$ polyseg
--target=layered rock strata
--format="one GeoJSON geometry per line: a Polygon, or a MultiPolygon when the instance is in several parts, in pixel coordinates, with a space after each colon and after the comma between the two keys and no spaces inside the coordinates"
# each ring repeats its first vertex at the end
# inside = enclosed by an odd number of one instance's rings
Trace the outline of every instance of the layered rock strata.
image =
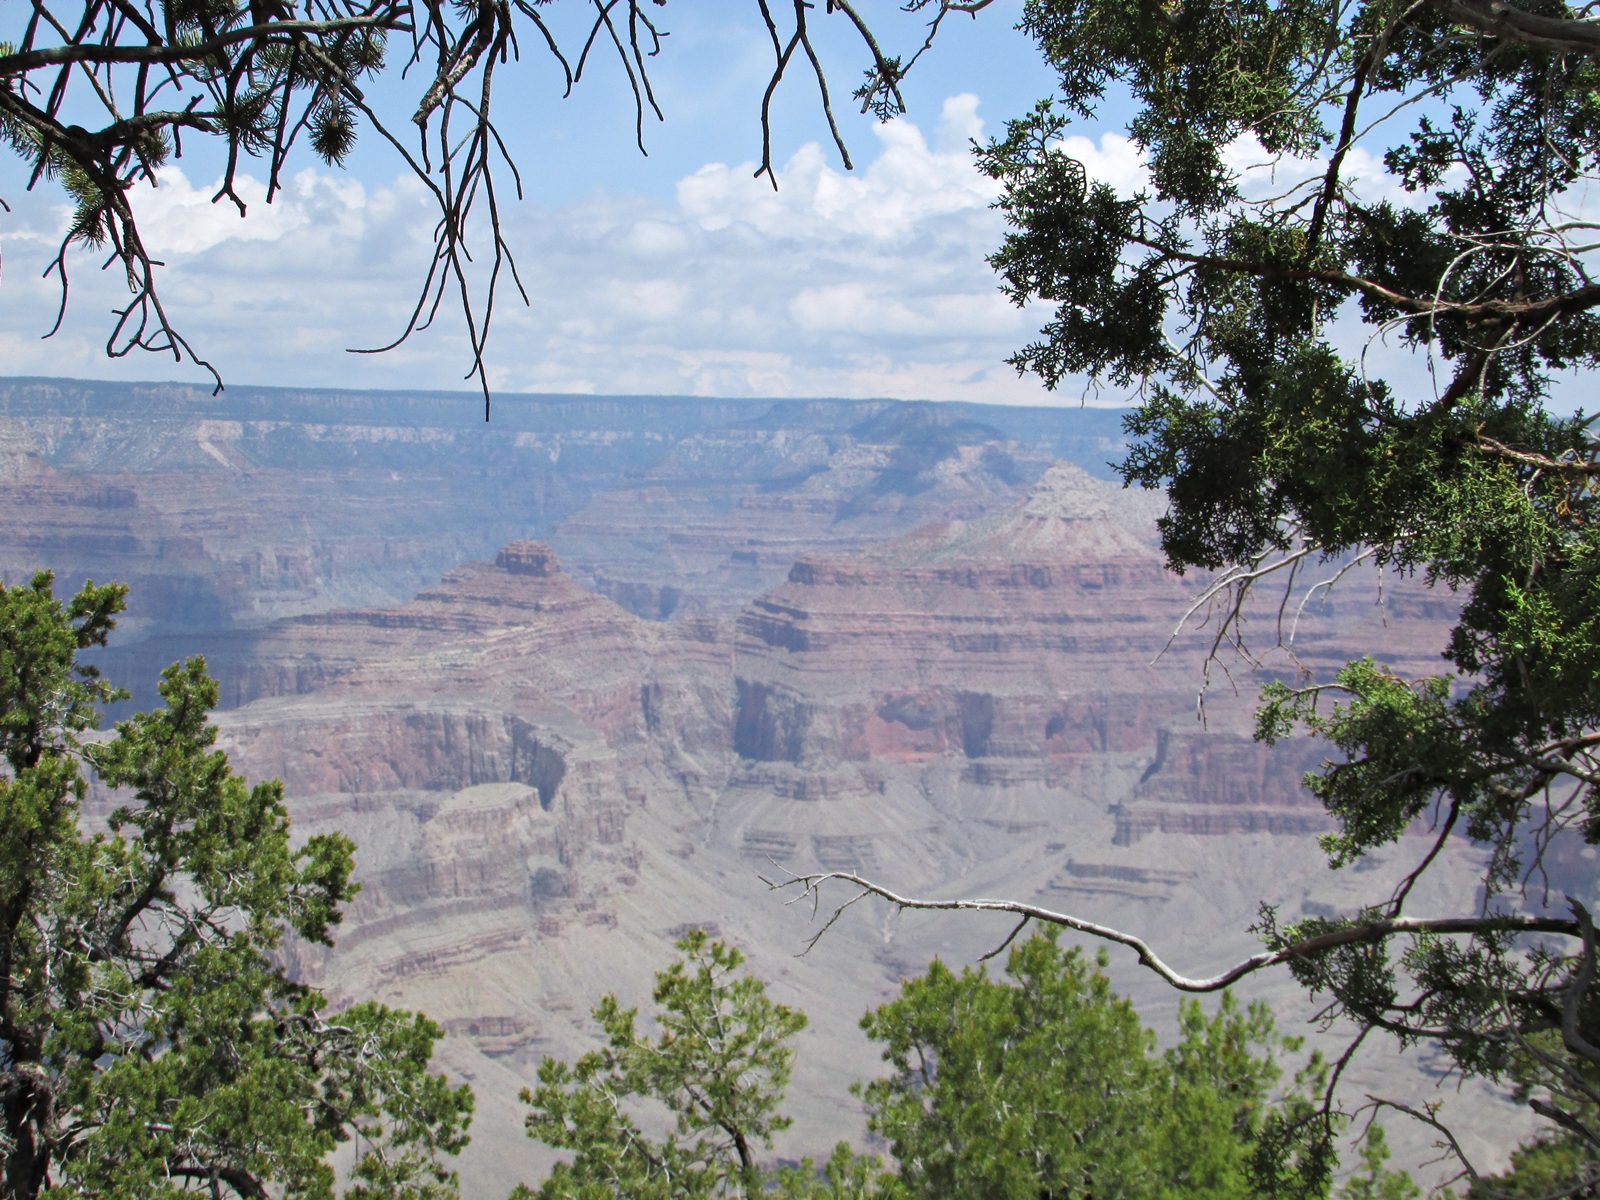
{"type": "MultiPolygon", "coordinates": [[[[1208,833],[1321,831],[1326,820],[1298,783],[1321,753],[1305,742],[1273,751],[1247,739],[1243,707],[1225,686],[1212,690],[1204,729],[1195,720],[1197,689],[1214,636],[1208,629],[1176,631],[1211,580],[1169,573],[1149,537],[1148,499],[1115,494],[1077,469],[1062,464],[1046,474],[1020,506],[989,518],[931,526],[872,551],[801,559],[782,586],[751,605],[736,623],[734,747],[753,786],[772,788],[776,777],[815,779],[787,787],[824,791],[842,763],[860,763],[862,779],[877,779],[886,764],[935,764],[982,788],[1076,788],[1109,763],[1124,761],[1140,773],[1106,797],[1117,819],[1117,844],[1131,844],[1150,831],[1208,833]]],[[[1371,597],[1317,606],[1296,631],[1296,648],[1306,669],[1327,674],[1358,646],[1389,657],[1404,669],[1428,670],[1449,606],[1414,589],[1389,590],[1383,607],[1363,612],[1371,597]]]]}
{"type": "Polygon", "coordinates": [[[463,394],[373,393],[233,387],[221,395],[173,384],[126,385],[55,379],[0,379],[0,580],[15,582],[46,566],[74,586],[86,576],[133,584],[123,638],[178,631],[188,638],[300,614],[399,602],[438,580],[443,571],[518,537],[548,535],[583,562],[582,577],[653,619],[700,610],[731,611],[783,577],[795,550],[829,544],[810,507],[821,498],[832,516],[850,515],[853,538],[890,536],[921,522],[1010,504],[1053,455],[1103,463],[1117,452],[1117,415],[863,401],[769,402],[673,397],[504,396],[486,424],[477,400],[463,394]],[[618,487],[666,492],[673,504],[609,503],[607,493],[618,487]],[[741,506],[738,518],[723,529],[719,516],[741,506]]]}
{"type": "MultiPolygon", "coordinates": [[[[251,632],[215,663],[235,708],[217,717],[229,749],[246,772],[284,778],[298,829],[342,828],[358,842],[361,891],[332,952],[297,951],[296,968],[342,1000],[365,996],[424,1007],[449,1029],[441,1062],[479,1086],[481,1115],[463,1176],[480,1190],[534,1177],[542,1160],[522,1139],[514,1097],[544,1054],[574,1055],[594,1043],[586,1008],[605,991],[640,1004],[674,937],[700,924],[741,945],[781,998],[810,1012],[790,1107],[799,1119],[780,1153],[814,1152],[862,1131],[842,1084],[878,1068],[855,1020],[936,954],[969,960],[1004,938],[1005,927],[978,917],[901,915],[868,901],[852,906],[808,957],[794,958],[817,927],[773,890],[801,872],[859,870],[916,895],[996,894],[1027,898],[1136,931],[1194,970],[1252,949],[1247,927],[1262,899],[1293,913],[1333,911],[1371,893],[1374,878],[1329,876],[1310,835],[1326,825],[1296,781],[1321,752],[1307,742],[1266,750],[1244,737],[1247,705],[1214,688],[1207,726],[1195,720],[1195,692],[1213,629],[1170,637],[1207,582],[1167,574],[1152,540],[1152,502],[1058,464],[1005,513],[940,523],[855,553],[803,556],[780,585],[731,620],[646,621],[575,583],[546,544],[522,541],[452,571],[405,605],[301,616],[251,632]]],[[[1411,670],[1428,667],[1442,640],[1440,597],[1386,588],[1381,609],[1353,589],[1307,608],[1295,643],[1314,672],[1368,650],[1411,670]]],[[[1443,903],[1472,877],[1470,863],[1448,854],[1417,904],[1443,903]]],[[[1119,959],[1113,968],[1159,1024],[1172,998],[1119,959]]],[[[1276,976],[1256,988],[1294,1022],[1299,993],[1276,976]]],[[[1381,874],[1405,869],[1405,845],[1373,863],[1381,874]]],[[[826,892],[819,916],[852,893],[826,892]]]]}

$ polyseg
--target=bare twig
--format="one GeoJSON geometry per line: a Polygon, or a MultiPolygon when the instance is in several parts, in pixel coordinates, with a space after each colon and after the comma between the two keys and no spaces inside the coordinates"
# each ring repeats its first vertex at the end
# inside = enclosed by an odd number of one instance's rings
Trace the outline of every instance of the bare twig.
{"type": "Polygon", "coordinates": [[[823,927],[806,941],[806,951],[814,947],[850,906],[873,895],[902,910],[1002,912],[1070,929],[1133,949],[1140,962],[1177,990],[1196,993],[1216,992],[1259,970],[1290,961],[1310,958],[1342,946],[1376,943],[1401,934],[1474,935],[1503,932],[1581,936],[1578,921],[1504,914],[1465,918],[1387,918],[1361,922],[1253,955],[1216,975],[1190,978],[1170,968],[1142,938],[1101,924],[1018,901],[982,898],[931,900],[904,896],[852,872],[828,872],[764,881],[772,891],[799,890],[790,903],[807,899],[817,913],[823,886],[835,881],[855,887],[856,893],[833,910],[823,927]]]}
{"type": "MultiPolygon", "coordinates": [[[[206,368],[221,389],[221,377],[175,328],[158,294],[159,267],[141,239],[127,193],[141,180],[153,186],[168,153],[182,154],[184,134],[218,139],[226,156],[217,197],[246,212],[237,179],[243,157],[259,155],[267,161],[267,202],[276,199],[293,149],[305,134],[328,164],[341,164],[362,117],[419,178],[439,211],[431,252],[414,305],[397,336],[366,354],[392,349],[431,324],[451,294],[465,323],[470,356],[466,377],[480,383],[489,416],[490,391],[485,355],[500,285],[507,276],[526,302],[515,259],[505,238],[495,171],[503,162],[521,195],[521,179],[490,113],[495,68],[518,56],[517,21],[531,21],[569,95],[600,40],[614,49],[634,101],[635,140],[643,153],[646,113],[663,120],[649,68],[666,38],[649,0],[586,0],[594,15],[574,69],[533,0],[314,0],[294,6],[255,3],[226,20],[205,9],[143,9],[131,0],[79,0],[81,12],[58,15],[47,0],[34,0],[22,40],[0,57],[0,137],[28,165],[30,189],[43,179],[63,182],[77,206],[77,216],[48,272],[60,283],[56,333],[69,298],[67,256],[74,247],[108,248],[133,297],[116,315],[106,352],[116,358],[138,349],[163,352],[206,368]],[[404,72],[431,59],[411,120],[415,141],[392,133],[362,88],[382,71],[388,37],[411,40],[404,72]],[[154,101],[167,90],[193,94],[182,108],[164,109],[154,101]],[[108,120],[97,130],[79,124],[97,107],[108,120]]],[[[852,163],[835,116],[823,62],[812,41],[810,4],[794,0],[794,30],[780,39],[767,0],[757,2],[775,41],[776,67],[762,104],[762,164],[772,170],[771,101],[796,50],[803,50],[817,85],[823,117],[848,170],[852,163]]],[[[884,55],[874,34],[850,5],[832,0],[825,9],[849,20],[894,96],[906,68],[884,55]]],[[[976,14],[989,0],[942,0],[919,56],[948,11],[976,14]]]]}

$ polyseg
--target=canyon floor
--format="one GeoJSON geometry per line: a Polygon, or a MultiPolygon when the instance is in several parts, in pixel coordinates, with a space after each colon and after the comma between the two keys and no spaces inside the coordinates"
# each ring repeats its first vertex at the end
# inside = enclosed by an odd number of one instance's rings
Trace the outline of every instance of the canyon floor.
{"type": "MultiPolygon", "coordinates": [[[[738,944],[781,997],[811,1015],[790,1100],[796,1122],[775,1152],[793,1158],[863,1134],[863,1116],[846,1087],[876,1068],[856,1021],[935,955],[968,963],[1005,937],[1003,918],[894,912],[879,901],[858,903],[808,952],[807,940],[851,890],[833,883],[821,907],[768,884],[823,870],[857,870],[916,896],[997,895],[1030,900],[1138,933],[1183,967],[1204,972],[1255,949],[1249,927],[1263,901],[1292,918],[1344,908],[1382,893],[1426,845],[1417,837],[1341,876],[1325,871],[1313,836],[1330,826],[1297,782],[1321,752],[1303,741],[1268,750],[1243,737],[1247,706],[1217,694],[1202,727],[1193,713],[1207,635],[1190,635],[1156,658],[1201,585],[1169,576],[1133,521],[1117,520],[1118,491],[1067,465],[1052,467],[1019,506],[985,519],[936,525],[875,548],[799,560],[787,580],[732,619],[649,623],[572,582],[543,543],[513,542],[494,561],[463,566],[407,606],[306,617],[267,628],[222,678],[243,705],[218,717],[232,754],[249,773],[285,779],[303,830],[341,828],[361,842],[364,888],[335,949],[300,966],[338,999],[369,995],[427,1009],[453,1032],[443,1061],[478,1087],[483,1105],[468,1175],[490,1189],[537,1170],[543,1156],[521,1139],[515,1097],[546,1053],[572,1057],[593,1043],[589,1004],[606,990],[640,1004],[675,935],[697,923],[738,944]]],[[[1357,643],[1404,667],[1423,668],[1441,627],[1434,596],[1391,587],[1377,612],[1366,597],[1303,618],[1301,659],[1314,671],[1357,643]]],[[[1431,1091],[1427,1062],[1395,1070],[1381,1045],[1351,1071],[1351,1088],[1431,1091]]],[[[1170,1025],[1176,1002],[1121,953],[1111,970],[1158,1029],[1170,1025]]],[[[1472,894],[1473,859],[1463,846],[1431,878],[1418,912],[1472,894]]],[[[1250,981],[1240,993],[1269,1000],[1293,1029],[1311,1014],[1282,974],[1250,981]]],[[[1459,1106],[1469,1128],[1497,1137],[1505,1117],[1474,1088],[1459,1106]]]]}
{"type": "MultiPolygon", "coordinates": [[[[1265,678],[1326,677],[1348,658],[1368,652],[1410,674],[1435,673],[1456,600],[1417,581],[1355,571],[1335,588],[1292,597],[1293,654],[1221,658],[1201,721],[1195,704],[1216,630],[1201,611],[1173,637],[1209,581],[1168,573],[1154,541],[1161,500],[1098,478],[1119,445],[1104,417],[841,402],[793,405],[559,399],[529,405],[491,442],[442,418],[444,400],[266,393],[219,407],[189,394],[113,395],[61,381],[14,381],[0,390],[1,566],[7,579],[54,562],[67,578],[123,574],[137,587],[128,640],[104,657],[108,672],[137,686],[178,655],[203,649],[223,686],[222,739],[246,774],[285,780],[297,830],[342,829],[357,841],[361,890],[331,951],[296,951],[294,967],[340,1003],[362,996],[425,1009],[448,1029],[439,1065],[478,1090],[474,1140],[460,1164],[467,1195],[493,1196],[539,1176],[549,1157],[523,1137],[517,1097],[545,1055],[574,1056],[595,1043],[589,1008],[604,991],[648,1007],[650,981],[685,928],[698,924],[739,946],[781,999],[808,1012],[778,1156],[822,1155],[840,1137],[865,1145],[863,1114],[847,1088],[879,1065],[857,1021],[936,955],[965,964],[1002,942],[1011,924],[998,916],[896,912],[874,899],[855,904],[807,950],[849,887],[830,884],[818,909],[784,883],[799,874],[856,870],[910,895],[1021,898],[1140,934],[1178,969],[1205,973],[1259,948],[1249,928],[1266,902],[1288,921],[1381,899],[1428,846],[1420,835],[1335,874],[1315,843],[1329,821],[1298,781],[1326,752],[1303,738],[1267,748],[1249,738],[1250,705],[1265,678]]],[[[1529,1124],[1507,1100],[1373,1039],[1347,1071],[1347,1098],[1440,1099],[1483,1164],[1500,1163],[1529,1124]]],[[[1471,905],[1478,871],[1471,847],[1454,842],[1411,903],[1419,914],[1471,905]]],[[[1237,990],[1273,1004],[1285,1029],[1337,1046],[1286,973],[1262,973],[1237,990]]],[[[1164,1036],[1178,998],[1116,949],[1108,971],[1164,1036]]],[[[1391,1119],[1391,1140],[1412,1167],[1429,1159],[1432,1137],[1391,1119]]],[[[1553,882],[1592,901],[1594,865],[1573,852],[1553,882]]],[[[1254,645],[1278,639],[1278,595],[1251,610],[1254,645]]]]}

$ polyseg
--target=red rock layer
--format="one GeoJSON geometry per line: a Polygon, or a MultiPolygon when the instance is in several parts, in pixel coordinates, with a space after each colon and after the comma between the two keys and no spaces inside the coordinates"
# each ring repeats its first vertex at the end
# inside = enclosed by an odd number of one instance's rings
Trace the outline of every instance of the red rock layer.
{"type": "MultiPolygon", "coordinates": [[[[1010,512],[969,522],[948,521],[858,553],[803,558],[784,583],[731,621],[646,622],[576,584],[542,543],[511,543],[491,562],[467,563],[406,605],[294,618],[241,638],[217,666],[238,709],[220,715],[228,746],[248,775],[284,778],[299,828],[343,828],[360,844],[361,892],[331,956],[302,952],[298,967],[340,995],[375,995],[424,1006],[479,1053],[519,1064],[524,1082],[541,1052],[572,1053],[588,1043],[558,1013],[614,987],[619,970],[643,986],[686,924],[713,919],[750,950],[786,963],[799,933],[758,879],[777,871],[862,869],[914,892],[988,887],[1126,925],[1175,900],[1207,907],[1209,930],[1246,926],[1212,876],[1231,853],[1274,864],[1317,857],[1306,836],[1328,825],[1297,781],[1321,751],[1307,740],[1268,749],[1242,735],[1258,680],[1244,675],[1238,703],[1219,674],[1208,727],[1195,722],[1195,698],[1213,628],[1168,639],[1207,581],[1171,575],[1151,543],[1148,502],[1058,465],[1010,512]]],[[[1309,605],[1295,644],[1316,672],[1368,651],[1417,671],[1434,668],[1450,598],[1390,586],[1380,607],[1348,581],[1333,603],[1309,605]]],[[[846,1028],[885,983],[921,966],[936,947],[890,950],[889,926],[860,928],[856,975],[806,999],[820,1027],[846,1028]]],[[[1241,893],[1257,887],[1244,864],[1228,885],[1241,893]]]]}
{"type": "MultiPolygon", "coordinates": [[[[1173,742],[1171,728],[1192,720],[1213,629],[1174,632],[1211,580],[1171,574],[1149,539],[1119,523],[1115,491],[1072,466],[1056,465],[1016,509],[974,522],[941,524],[855,555],[803,558],[783,585],[748,608],[737,621],[735,750],[748,760],[820,767],[835,761],[925,763],[952,754],[969,760],[963,777],[985,786],[1063,782],[1091,755],[1153,754],[1152,773],[1132,800],[1151,812],[1121,820],[1121,838],[1156,829],[1222,833],[1253,828],[1322,829],[1320,809],[1281,820],[1261,814],[1310,803],[1297,781],[1311,764],[1303,743],[1275,752],[1238,738],[1259,681],[1246,679],[1241,704],[1229,690],[1223,668],[1240,662],[1225,652],[1209,702],[1211,726],[1173,742]],[[1210,805],[1233,805],[1221,817],[1210,805]]],[[[1325,675],[1362,651],[1387,656],[1414,670],[1431,671],[1451,601],[1413,586],[1390,587],[1381,606],[1373,609],[1359,579],[1345,582],[1336,606],[1319,601],[1301,620],[1294,644],[1303,667],[1325,675]]],[[[1281,652],[1273,659],[1279,672],[1292,672],[1291,659],[1281,652]]]]}

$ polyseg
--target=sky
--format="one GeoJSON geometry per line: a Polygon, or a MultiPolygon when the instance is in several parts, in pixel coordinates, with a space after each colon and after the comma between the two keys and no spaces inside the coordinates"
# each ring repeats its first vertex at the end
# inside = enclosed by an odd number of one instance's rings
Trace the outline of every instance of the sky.
{"type": "MultiPolygon", "coordinates": [[[[525,38],[523,61],[499,72],[498,121],[524,178],[525,196],[504,218],[530,304],[503,290],[488,354],[490,384],[500,391],[928,398],[1011,403],[1079,403],[1079,395],[1053,395],[1004,364],[1045,318],[1006,303],[985,260],[1004,233],[992,183],[976,172],[969,146],[1050,92],[1053,79],[1030,41],[1014,28],[1021,3],[1001,0],[975,20],[952,18],[910,80],[907,117],[881,126],[847,102],[867,58],[838,19],[813,18],[855,168],[848,172],[830,143],[810,78],[793,73],[777,94],[774,146],[779,188],[752,177],[760,149],[758,113],[771,55],[755,4],[666,5],[667,40],[653,74],[666,122],[645,127],[646,157],[634,145],[632,103],[615,59],[595,59],[570,99],[562,100],[560,72],[525,38]]],[[[426,193],[378,138],[368,136],[342,173],[305,156],[282,195],[266,206],[261,164],[246,165],[247,217],[211,200],[222,164],[196,145],[134,196],[146,241],[164,262],[162,293],[173,322],[229,382],[294,386],[462,388],[469,358],[460,323],[448,317],[383,356],[346,352],[387,342],[401,329],[426,265],[434,219],[426,193]]],[[[61,332],[44,342],[58,299],[56,281],[41,279],[68,215],[59,192],[28,192],[15,160],[0,162],[0,194],[14,210],[0,217],[0,355],[6,373],[204,381],[198,368],[149,353],[108,361],[102,347],[123,288],[98,253],[78,252],[71,261],[71,300],[61,332]]],[[[872,2],[868,14],[891,54],[920,43],[924,19],[872,2]]],[[[408,114],[419,82],[391,79],[376,93],[379,106],[408,114]]],[[[570,22],[583,11],[573,4],[546,9],[570,22]]]]}
{"type": "MultiPolygon", "coordinates": [[[[772,55],[754,0],[670,1],[660,11],[669,35],[651,70],[666,121],[647,123],[640,155],[627,79],[613,57],[595,57],[569,99],[557,66],[525,35],[521,60],[497,72],[497,124],[522,174],[524,199],[503,205],[504,225],[529,301],[503,288],[485,361],[495,391],[786,397],[886,397],[1019,404],[1127,404],[1129,395],[1068,380],[1055,394],[1005,364],[1050,316],[1046,309],[1011,306],[985,261],[1005,234],[993,182],[978,174],[970,148],[1051,92],[1055,81],[1032,42],[1016,28],[1022,0],[996,0],[973,21],[954,14],[907,82],[905,117],[879,125],[847,101],[868,58],[843,18],[811,12],[854,170],[832,148],[811,79],[793,70],[776,95],[773,125],[778,188],[752,177],[760,150],[759,106],[772,55]]],[[[146,242],[164,262],[161,291],[172,321],[232,384],[465,390],[471,359],[461,323],[448,304],[436,324],[383,355],[348,353],[389,343],[405,325],[428,261],[436,217],[421,185],[384,141],[368,132],[342,172],[303,155],[274,204],[266,205],[260,162],[245,163],[246,217],[212,200],[223,164],[216,148],[195,143],[133,196],[146,242]]],[[[147,353],[110,361],[103,346],[126,290],[98,252],[70,256],[71,300],[60,333],[45,341],[60,299],[57,281],[42,277],[69,219],[62,195],[45,184],[32,192],[16,159],[0,158],[0,314],[0,372],[114,379],[209,381],[198,367],[147,353]]],[[[1126,196],[1146,181],[1140,154],[1122,133],[1127,115],[1115,100],[1068,130],[1067,150],[1126,196]]],[[[1420,398],[1437,390],[1425,358],[1371,336],[1351,314],[1335,320],[1330,336],[1344,353],[1420,398]]],[[[1274,194],[1321,171],[1321,161],[1267,163],[1260,146],[1246,141],[1226,148],[1249,193],[1274,194]]],[[[891,55],[915,49],[926,21],[888,0],[863,0],[862,7],[891,55]]],[[[1344,177],[1363,194],[1416,204],[1363,145],[1346,159],[1344,177]]],[[[390,72],[368,95],[402,129],[426,81],[390,72]]],[[[566,47],[582,44],[584,7],[569,0],[544,7],[566,47]]],[[[1583,379],[1559,383],[1553,406],[1568,409],[1587,398],[1583,379]]]]}

